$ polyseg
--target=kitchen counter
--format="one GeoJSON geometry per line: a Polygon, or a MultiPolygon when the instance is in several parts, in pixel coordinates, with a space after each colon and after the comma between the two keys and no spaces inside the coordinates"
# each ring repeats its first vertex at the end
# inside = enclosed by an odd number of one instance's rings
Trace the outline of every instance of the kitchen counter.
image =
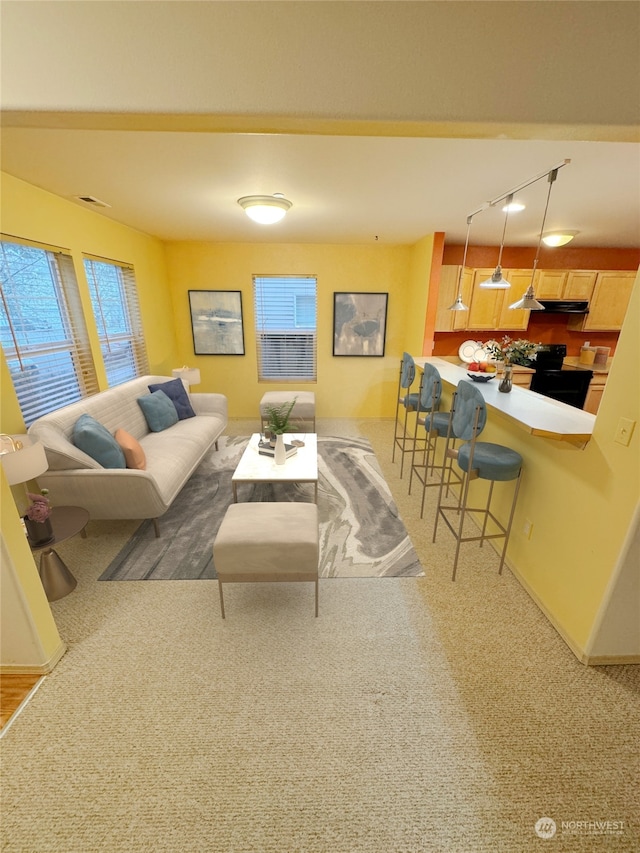
{"type": "MultiPolygon", "coordinates": [[[[595,421],[595,415],[515,385],[510,393],[503,393],[498,390],[499,376],[495,379],[485,383],[475,383],[489,408],[500,413],[532,435],[575,444],[584,447],[591,438],[595,421]]],[[[471,381],[468,376],[466,366],[459,366],[441,358],[419,356],[414,358],[417,367],[422,368],[426,362],[433,364],[439,371],[443,381],[454,387],[463,379],[471,381]]]]}
{"type": "Polygon", "coordinates": [[[563,367],[566,367],[578,369],[591,370],[595,374],[602,374],[607,375],[610,369],[612,359],[608,358],[606,365],[580,363],[579,358],[580,357],[575,356],[571,357],[566,357],[563,362],[563,367]]]}

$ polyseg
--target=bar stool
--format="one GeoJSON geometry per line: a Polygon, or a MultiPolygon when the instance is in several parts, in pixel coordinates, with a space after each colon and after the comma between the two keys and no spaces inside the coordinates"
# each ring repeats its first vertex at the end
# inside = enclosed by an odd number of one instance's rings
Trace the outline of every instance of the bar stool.
{"type": "Polygon", "coordinates": [[[484,399],[478,389],[469,380],[463,380],[458,383],[447,442],[433,536],[435,542],[440,514],[457,540],[453,569],[452,580],[455,581],[461,542],[480,541],[480,548],[487,539],[505,538],[499,568],[500,575],[503,567],[520,485],[523,459],[520,454],[505,446],[477,440],[485,426],[487,417],[484,399]],[[491,503],[495,481],[516,481],[508,522],[506,528],[491,511],[491,503]],[[442,494],[445,486],[444,467],[447,458],[456,461],[462,472],[463,481],[457,505],[445,506],[442,502],[442,494]],[[467,506],[470,481],[477,478],[491,481],[485,507],[475,508],[467,506]],[[483,521],[480,536],[462,536],[466,513],[482,513],[483,521]],[[446,511],[455,510],[459,515],[457,530],[447,517],[446,511]],[[466,442],[457,448],[449,447],[452,435],[466,442]],[[500,532],[490,534],[486,532],[489,517],[500,532]]]}
{"type": "Polygon", "coordinates": [[[400,476],[402,479],[405,454],[412,451],[412,447],[407,447],[407,441],[413,439],[408,430],[408,413],[417,410],[419,394],[415,393],[411,394],[410,390],[414,382],[416,370],[414,359],[408,353],[404,352],[400,364],[394,432],[394,438],[392,456],[392,462],[395,462],[396,448],[400,448],[401,458],[400,476]]]}
{"type": "Polygon", "coordinates": [[[442,390],[442,384],[439,371],[433,365],[426,363],[421,377],[416,408],[417,412],[413,442],[411,469],[408,494],[411,494],[412,482],[414,474],[423,485],[421,512],[421,518],[424,510],[425,491],[427,487],[439,485],[439,482],[427,483],[429,473],[433,476],[435,465],[435,454],[437,438],[447,436],[450,412],[438,412],[442,390]],[[418,434],[420,426],[425,428],[425,438],[420,438],[418,434]]]}
{"type": "MultiPolygon", "coordinates": [[[[420,518],[424,517],[424,505],[427,489],[433,486],[439,486],[446,474],[447,482],[447,498],[452,486],[462,483],[462,474],[453,469],[453,454],[443,453],[439,479],[431,483],[427,482],[429,474],[433,477],[436,466],[436,447],[439,438],[449,438],[448,448],[451,452],[455,448],[458,438],[453,431],[452,419],[456,401],[456,394],[454,390],[451,402],[451,409],[447,412],[440,412],[432,410],[422,418],[418,414],[417,423],[425,427],[426,437],[425,452],[421,460],[415,461],[415,451],[412,459],[411,474],[415,473],[422,484],[422,500],[420,506],[420,518]]],[[[433,369],[438,376],[439,388],[435,391],[436,382],[434,382],[434,391],[437,395],[439,405],[442,386],[439,372],[432,365],[427,365],[433,369]]],[[[409,478],[409,494],[411,494],[411,478],[409,478]]]]}

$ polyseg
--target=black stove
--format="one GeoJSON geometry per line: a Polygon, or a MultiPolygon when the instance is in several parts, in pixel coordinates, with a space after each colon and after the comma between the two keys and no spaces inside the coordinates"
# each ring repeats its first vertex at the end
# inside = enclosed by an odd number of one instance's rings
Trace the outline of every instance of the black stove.
{"type": "Polygon", "coordinates": [[[538,350],[536,358],[530,366],[536,371],[532,376],[530,390],[581,409],[584,405],[593,371],[579,368],[563,367],[563,362],[566,356],[567,348],[565,344],[545,344],[538,350]]]}

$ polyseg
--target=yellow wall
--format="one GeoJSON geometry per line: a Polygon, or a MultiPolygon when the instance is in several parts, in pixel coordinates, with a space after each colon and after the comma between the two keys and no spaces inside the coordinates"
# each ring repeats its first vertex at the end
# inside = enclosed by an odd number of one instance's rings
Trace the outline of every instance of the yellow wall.
{"type": "MultiPolygon", "coordinates": [[[[258,383],[252,283],[252,275],[287,274],[316,275],[318,290],[318,350],[317,385],[296,383],[295,388],[315,391],[317,417],[393,417],[399,359],[408,341],[407,312],[419,313],[411,301],[419,286],[417,278],[412,286],[408,286],[412,249],[406,246],[358,245],[181,243],[166,243],[166,256],[175,317],[180,363],[200,368],[202,383],[195,391],[217,391],[228,395],[230,417],[257,417],[259,399],[267,389],[287,388],[286,384],[258,383]],[[333,357],[333,293],[342,291],[385,292],[389,293],[385,357],[333,357]],[[241,290],[244,319],[245,356],[194,356],[187,295],[190,290],[241,290]]],[[[414,319],[416,341],[422,342],[423,325],[414,319]]],[[[426,302],[428,274],[420,282],[426,294],[421,301],[426,302]]]]}

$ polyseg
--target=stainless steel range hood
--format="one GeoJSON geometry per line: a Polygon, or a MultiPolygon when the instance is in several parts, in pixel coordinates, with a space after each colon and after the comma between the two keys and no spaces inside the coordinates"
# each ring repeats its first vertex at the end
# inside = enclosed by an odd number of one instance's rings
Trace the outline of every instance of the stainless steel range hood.
{"type": "Polygon", "coordinates": [[[538,300],[544,307],[546,313],[577,314],[585,314],[589,313],[589,302],[580,300],[546,300],[542,299],[538,300]]]}

